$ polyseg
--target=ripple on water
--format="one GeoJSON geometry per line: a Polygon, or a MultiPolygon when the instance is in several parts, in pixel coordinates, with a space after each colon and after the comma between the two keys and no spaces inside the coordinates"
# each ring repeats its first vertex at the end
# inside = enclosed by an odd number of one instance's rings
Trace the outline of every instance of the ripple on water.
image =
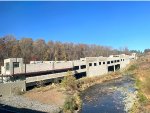
{"type": "Polygon", "coordinates": [[[107,83],[100,84],[93,86],[86,90],[82,96],[83,101],[83,105],[82,108],[81,113],[126,113],[125,108],[126,107],[124,101],[127,95],[126,95],[129,91],[129,93],[133,93],[135,90],[134,85],[134,81],[130,80],[128,79],[130,78],[124,78],[116,80],[109,82],[105,82],[107,83]]]}

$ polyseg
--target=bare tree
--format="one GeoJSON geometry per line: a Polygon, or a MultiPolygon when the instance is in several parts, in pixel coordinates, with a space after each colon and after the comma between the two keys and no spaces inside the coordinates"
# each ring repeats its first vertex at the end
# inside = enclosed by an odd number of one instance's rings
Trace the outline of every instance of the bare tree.
{"type": "MultiPolygon", "coordinates": [[[[107,46],[93,45],[84,44],[66,43],[49,41],[47,44],[43,39],[39,39],[35,41],[32,40],[32,38],[23,38],[20,40],[16,40],[16,38],[15,37],[11,35],[6,35],[8,36],[1,37],[0,40],[0,66],[2,65],[3,61],[5,58],[14,57],[20,57],[24,58],[25,62],[27,63],[31,60],[75,60],[79,59],[83,57],[93,57],[104,56],[108,56],[112,54],[120,54],[124,53],[126,54],[130,54],[130,52],[128,48],[126,47],[118,49],[114,49],[111,47],[107,46]]],[[[150,50],[148,49],[144,51],[146,52],[150,50]]]]}
{"type": "Polygon", "coordinates": [[[33,51],[33,45],[32,47],[33,42],[31,38],[24,38],[19,41],[19,45],[21,50],[21,56],[24,58],[25,62],[29,62],[31,59],[31,58],[33,51]]]}

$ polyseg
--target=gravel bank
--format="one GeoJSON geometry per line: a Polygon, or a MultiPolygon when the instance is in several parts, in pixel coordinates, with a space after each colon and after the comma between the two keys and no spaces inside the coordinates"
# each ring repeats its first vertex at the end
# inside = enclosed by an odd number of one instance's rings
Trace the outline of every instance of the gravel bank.
{"type": "Polygon", "coordinates": [[[44,104],[37,101],[32,101],[22,96],[13,96],[11,97],[0,97],[0,108],[3,108],[12,110],[17,112],[26,113],[26,112],[30,113],[41,112],[41,113],[43,112],[54,113],[58,113],[60,110],[58,106],[54,105],[44,104]]]}

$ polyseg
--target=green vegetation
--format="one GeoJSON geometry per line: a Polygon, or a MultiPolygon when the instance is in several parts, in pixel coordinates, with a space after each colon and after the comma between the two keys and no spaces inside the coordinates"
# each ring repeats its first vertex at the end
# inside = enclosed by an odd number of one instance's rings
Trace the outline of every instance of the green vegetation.
{"type": "Polygon", "coordinates": [[[68,71],[67,74],[62,81],[62,83],[61,83],[63,87],[67,90],[69,90],[73,91],[77,89],[77,83],[76,79],[70,71],[68,71]]]}
{"type": "Polygon", "coordinates": [[[80,94],[77,88],[77,83],[78,83],[76,79],[70,71],[69,70],[67,74],[62,81],[61,86],[67,91],[68,95],[65,101],[63,108],[64,113],[72,113],[76,110],[77,110],[81,109],[82,103],[81,99],[79,94],[80,94]]]}
{"type": "Polygon", "coordinates": [[[134,62],[133,62],[127,66],[122,73],[122,74],[127,76],[136,77],[134,76],[136,72],[134,71],[138,69],[138,67],[136,63],[134,62]]]}
{"type": "Polygon", "coordinates": [[[147,78],[144,85],[145,86],[148,93],[150,93],[150,77],[147,77],[147,78]]]}
{"type": "Polygon", "coordinates": [[[135,64],[133,64],[129,66],[128,71],[133,71],[139,67],[135,64]]]}
{"type": "Polygon", "coordinates": [[[66,101],[65,101],[64,105],[63,109],[64,107],[64,112],[67,113],[73,113],[75,109],[76,111],[78,108],[78,104],[77,106],[76,101],[74,97],[67,97],[66,101]]]}
{"type": "Polygon", "coordinates": [[[140,88],[141,86],[141,81],[138,79],[136,79],[135,84],[137,88],[140,88]]]}
{"type": "Polygon", "coordinates": [[[150,98],[150,76],[149,78],[150,72],[150,67],[149,69],[150,65],[150,59],[149,55],[145,55],[140,57],[139,57],[137,61],[132,63],[126,70],[125,73],[127,74],[131,74],[133,78],[134,76],[135,81],[135,85],[137,89],[138,93],[137,92],[138,100],[138,101],[133,107],[132,113],[137,113],[142,111],[143,113],[147,113],[147,110],[150,111],[149,107],[146,106],[149,106],[150,98]],[[137,111],[139,112],[134,112],[137,111]]]}
{"type": "Polygon", "coordinates": [[[64,113],[74,113],[72,112],[76,111],[80,110],[82,105],[82,101],[80,97],[79,93],[75,93],[73,96],[71,95],[68,96],[65,101],[63,108],[64,113]]]}
{"type": "Polygon", "coordinates": [[[143,104],[146,104],[148,101],[147,97],[140,91],[138,91],[138,94],[139,102],[143,104]]]}
{"type": "Polygon", "coordinates": [[[137,88],[138,92],[137,97],[138,95],[139,101],[142,105],[143,104],[147,103],[148,101],[147,97],[145,96],[142,90],[142,88],[146,85],[143,85],[143,84],[140,80],[136,78],[136,80],[135,84],[137,88]]]}

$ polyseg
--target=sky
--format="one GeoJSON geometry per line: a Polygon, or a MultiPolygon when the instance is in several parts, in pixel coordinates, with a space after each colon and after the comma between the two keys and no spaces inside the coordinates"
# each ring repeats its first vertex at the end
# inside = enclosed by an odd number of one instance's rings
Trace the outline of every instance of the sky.
{"type": "Polygon", "coordinates": [[[89,44],[93,44],[105,46],[110,46],[117,49],[127,47],[131,50],[131,49],[140,50],[142,51],[147,48],[150,48],[150,2],[104,2],[100,1],[94,2],[60,2],[56,1],[42,2],[28,2],[30,1],[22,2],[4,2],[0,1],[0,37],[8,35],[14,35],[18,40],[24,37],[31,38],[34,40],[43,39],[47,42],[50,40],[55,41],[68,42],[89,44]]]}

